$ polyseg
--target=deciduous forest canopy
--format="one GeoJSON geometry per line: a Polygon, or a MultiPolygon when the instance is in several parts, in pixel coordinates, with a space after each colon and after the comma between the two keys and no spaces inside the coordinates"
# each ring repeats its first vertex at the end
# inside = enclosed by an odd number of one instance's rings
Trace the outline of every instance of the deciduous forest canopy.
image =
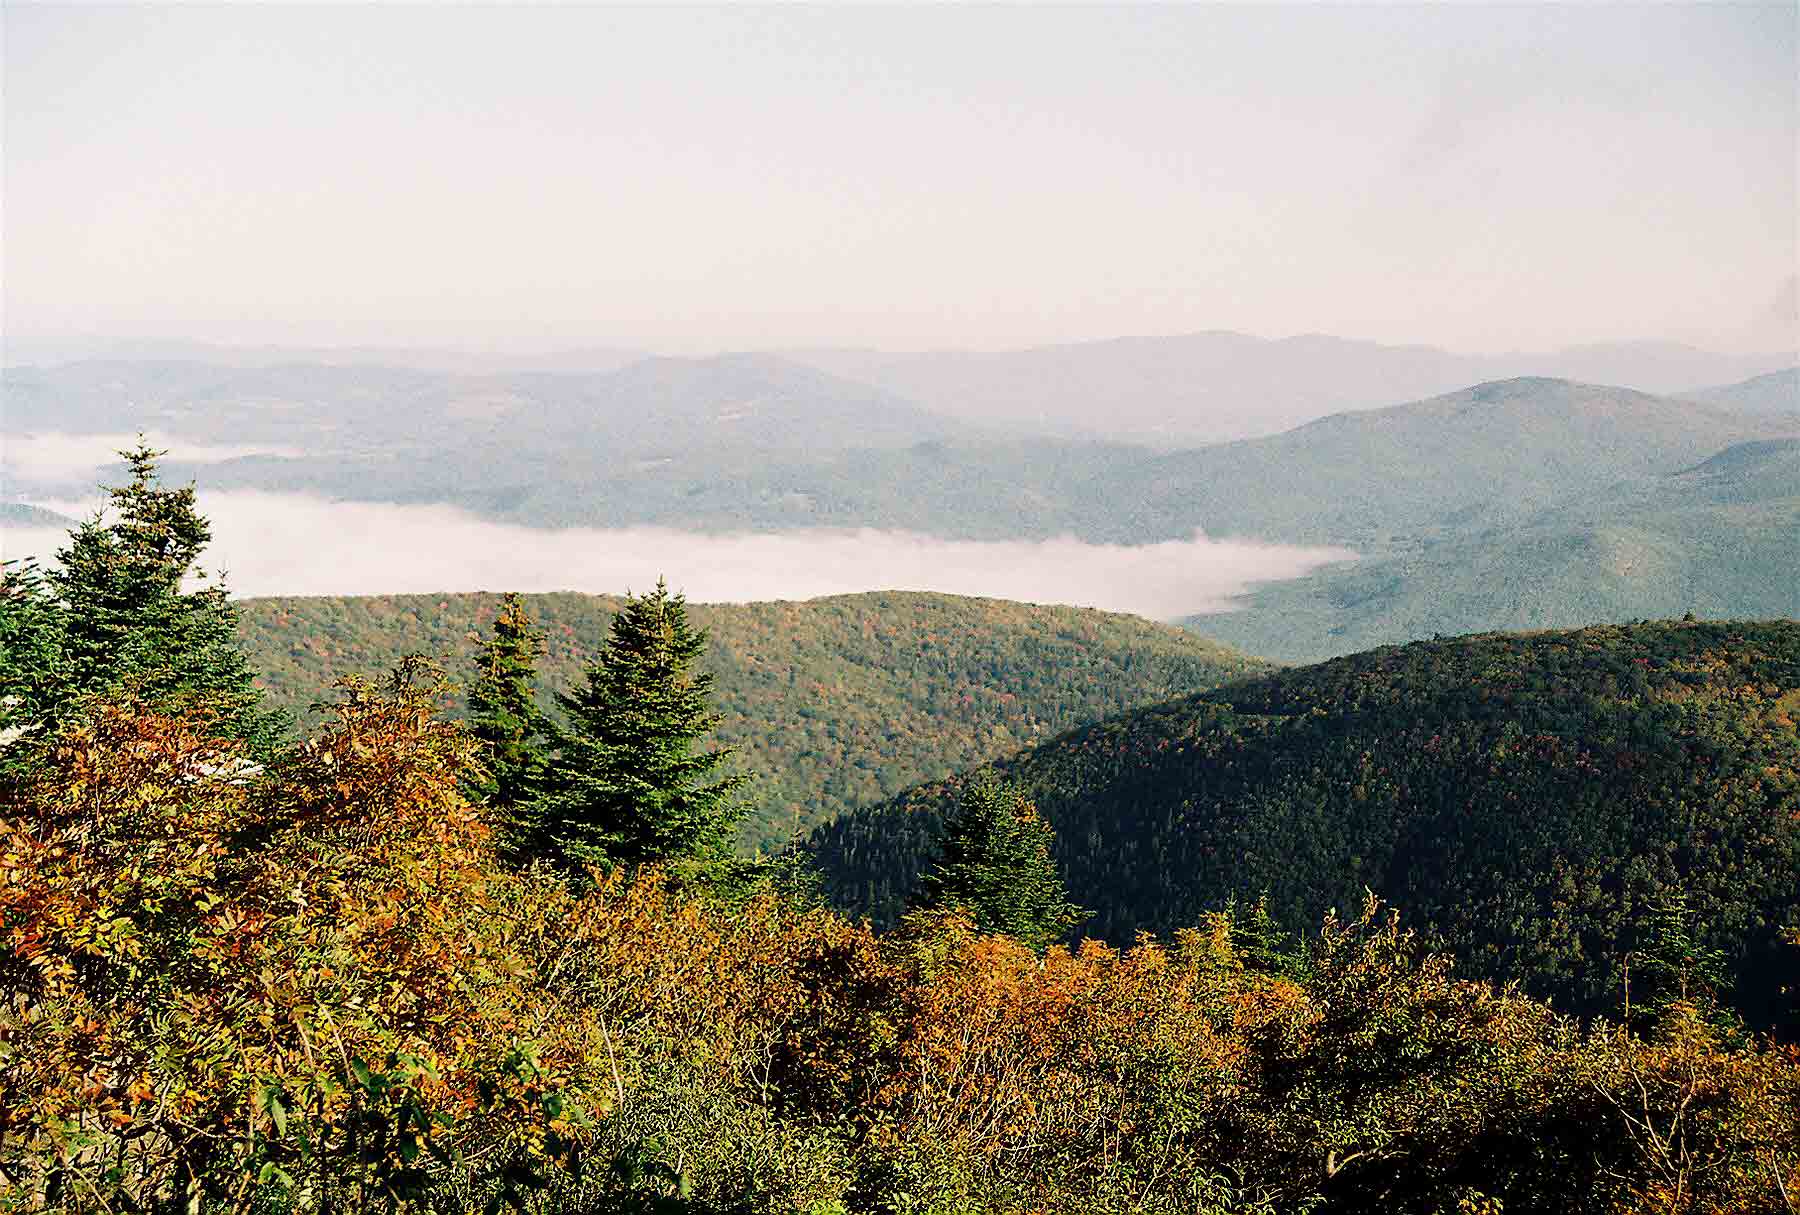
{"type": "MultiPolygon", "coordinates": [[[[1517,983],[1572,1010],[1599,1011],[1615,1002],[1651,909],[1678,893],[1687,898],[1728,965],[1734,1002],[1759,1024],[1800,1025],[1799,956],[1790,944],[1800,902],[1800,624],[1681,621],[1411,643],[1252,679],[1084,727],[992,765],[1029,794],[1054,828],[1074,901],[1098,909],[1087,929],[1118,944],[1193,922],[1206,909],[1267,894],[1272,912],[1293,930],[1358,903],[1366,889],[1407,909],[1416,927],[1457,956],[1466,973],[1517,983]]],[[[819,828],[809,844],[840,907],[892,924],[933,852],[937,826],[959,783],[927,785],[819,828]]]]}
{"type": "MultiPolygon", "coordinates": [[[[947,775],[1095,719],[1269,669],[1270,665],[1185,631],[1123,615],[939,595],[888,592],[791,603],[691,606],[692,619],[711,639],[702,664],[714,677],[719,741],[740,748],[743,769],[756,775],[753,813],[746,825],[745,842],[773,847],[852,807],[885,799],[921,781],[947,775]]],[[[241,635],[271,703],[298,714],[341,675],[386,670],[410,651],[432,655],[465,687],[474,679],[472,634],[488,631],[501,602],[496,595],[452,595],[248,600],[241,604],[241,635]]],[[[547,639],[539,703],[554,713],[553,694],[572,689],[623,600],[612,597],[554,594],[521,597],[547,639]]],[[[448,708],[460,714],[462,699],[451,695],[448,708]]]]}

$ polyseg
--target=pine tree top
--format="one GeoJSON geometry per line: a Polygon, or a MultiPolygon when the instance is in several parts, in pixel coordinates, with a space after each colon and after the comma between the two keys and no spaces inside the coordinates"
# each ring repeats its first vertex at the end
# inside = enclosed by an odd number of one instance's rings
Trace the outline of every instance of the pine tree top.
{"type": "Polygon", "coordinates": [[[631,598],[612,621],[607,641],[587,668],[585,683],[573,693],[558,694],[568,722],[559,733],[539,823],[540,849],[569,869],[589,864],[670,866],[702,885],[712,885],[731,869],[737,826],[749,808],[736,796],[748,777],[730,770],[733,749],[699,745],[720,721],[710,704],[712,677],[697,666],[706,648],[706,635],[688,622],[685,599],[659,580],[653,592],[631,598]]]}
{"type": "Polygon", "coordinates": [[[968,912],[982,931],[1006,934],[1039,951],[1067,936],[1089,913],[1068,901],[1065,885],[1052,855],[1053,832],[1021,790],[982,772],[966,786],[958,803],[947,819],[937,865],[922,880],[916,906],[968,912]]]}

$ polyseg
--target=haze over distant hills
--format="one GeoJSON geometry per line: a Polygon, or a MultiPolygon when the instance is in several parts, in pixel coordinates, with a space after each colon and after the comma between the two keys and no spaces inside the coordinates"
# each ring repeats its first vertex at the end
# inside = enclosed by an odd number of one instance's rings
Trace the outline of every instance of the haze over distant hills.
{"type": "Polygon", "coordinates": [[[1724,385],[1687,394],[1698,400],[1739,411],[1780,414],[1800,414],[1800,367],[1789,367],[1737,383],[1724,385]]]}
{"type": "MultiPolygon", "coordinates": [[[[374,503],[451,503],[492,521],[534,527],[659,527],[713,533],[869,528],[980,542],[1053,539],[1128,546],[1206,536],[1353,549],[1361,559],[1255,590],[1242,611],[1200,618],[1195,626],[1254,653],[1300,661],[1441,632],[1560,626],[1657,615],[1800,615],[1793,535],[1800,535],[1800,473],[1787,440],[1800,435],[1800,413],[1781,408],[1796,380],[1791,368],[1720,386],[1728,368],[1755,369],[1762,361],[1649,343],[1516,357],[1615,369],[1647,382],[1711,384],[1680,397],[1538,375],[1489,382],[1382,408],[1342,410],[1273,435],[1180,450],[1055,436],[1060,423],[1009,415],[984,388],[1072,403],[1130,430],[1137,402],[1174,401],[1197,427],[1224,418],[1207,403],[1230,400],[1244,426],[1341,395],[1469,372],[1469,357],[1312,337],[1280,343],[1213,333],[1178,339],[1134,339],[1000,355],[884,356],[881,368],[832,353],[636,359],[606,371],[488,373],[313,363],[231,366],[186,362],[92,362],[8,369],[6,430],[122,435],[141,427],[210,447],[199,462],[176,453],[168,474],[216,489],[254,489],[374,503]],[[929,367],[963,368],[977,389],[955,416],[920,398],[929,367]]],[[[43,488],[44,473],[9,460],[9,493],[43,488]]],[[[93,484],[87,468],[57,488],[93,484]]]]}
{"type": "Polygon", "coordinates": [[[601,378],[646,360],[703,367],[805,365],[955,420],[1019,437],[1097,438],[1182,447],[1276,433],[1327,414],[1404,403],[1490,380],[1534,376],[1616,385],[1653,393],[1687,395],[1793,366],[1796,353],[1720,354],[1670,342],[1619,342],[1540,352],[1461,354],[1426,346],[1396,346],[1315,334],[1276,339],[1219,331],[1158,337],[1129,337],[1018,350],[901,352],[827,349],[663,359],[612,346],[534,354],[454,351],[389,347],[233,347],[181,342],[7,339],[7,366],[33,365],[42,370],[72,362],[186,364],[252,370],[300,365],[411,370],[449,377],[550,373],[601,378]]]}
{"type": "Polygon", "coordinates": [[[86,337],[38,338],[7,334],[0,338],[0,358],[8,368],[28,366],[45,367],[77,362],[186,362],[222,367],[252,368],[304,363],[337,366],[380,366],[462,374],[492,374],[510,371],[541,371],[603,373],[650,356],[645,351],[603,345],[542,352],[488,351],[410,346],[364,345],[315,346],[226,344],[166,339],[86,337]]]}
{"type": "Polygon", "coordinates": [[[888,446],[967,433],[966,428],[884,392],[771,356],[735,355],[706,359],[640,359],[603,373],[523,371],[475,375],[397,367],[301,363],[236,368],[189,362],[91,362],[7,369],[8,432],[127,433],[143,427],[198,442],[271,445],[288,450],[280,459],[246,460],[208,471],[209,484],[295,489],[385,501],[515,499],[612,474],[638,474],[659,463],[724,451],[735,454],[888,446]]]}
{"type": "Polygon", "coordinates": [[[1334,567],[1253,590],[1243,611],[1195,616],[1187,622],[1198,631],[1272,657],[1298,662],[1465,630],[1474,622],[1491,629],[1533,629],[1670,616],[1800,618],[1800,438],[1741,442],[1689,469],[1622,480],[1523,514],[1513,522],[1334,567]]]}
{"type": "Polygon", "coordinates": [[[1272,340],[1229,331],[1161,337],[1138,337],[992,353],[957,351],[904,353],[846,350],[802,351],[792,356],[837,374],[881,386],[946,414],[991,425],[1029,428],[1038,432],[1186,446],[1275,433],[1324,415],[1418,400],[1484,381],[1535,376],[1617,385],[1654,393],[1681,393],[1790,366],[1796,354],[1725,355],[1667,342],[1629,342],[1579,346],[1553,352],[1469,355],[1423,346],[1392,346],[1315,334],[1272,340]]]}

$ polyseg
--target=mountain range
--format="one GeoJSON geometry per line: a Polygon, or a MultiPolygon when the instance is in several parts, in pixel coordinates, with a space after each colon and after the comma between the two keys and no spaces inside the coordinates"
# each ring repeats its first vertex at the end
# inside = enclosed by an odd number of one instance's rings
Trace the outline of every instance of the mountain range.
{"type": "Polygon", "coordinates": [[[1726,408],[1746,412],[1788,415],[1800,414],[1800,367],[1791,367],[1750,378],[1742,382],[1714,387],[1691,394],[1695,399],[1726,408]]]}
{"type": "Polygon", "coordinates": [[[1463,354],[1420,345],[1393,345],[1314,334],[1268,339],[1225,330],[1178,335],[1130,337],[1002,351],[884,351],[819,349],[695,358],[657,358],[614,346],[528,355],[369,347],[228,347],[179,342],[7,341],[8,378],[29,366],[44,371],[72,363],[183,365],[268,371],[300,365],[399,369],[456,379],[549,373],[597,382],[636,363],[803,366],[883,392],[957,422],[1018,437],[1094,438],[1166,446],[1190,446],[1276,433],[1329,414],[1385,406],[1442,394],[1480,382],[1534,376],[1622,386],[1661,395],[1686,395],[1794,366],[1795,352],[1743,355],[1721,354],[1671,342],[1617,342],[1538,352],[1463,354]]]}
{"type": "Polygon", "coordinates": [[[1688,468],[1622,479],[1521,511],[1505,522],[1255,588],[1241,611],[1191,616],[1189,626],[1254,652],[1290,661],[1308,660],[1468,629],[1535,629],[1668,616],[1800,618],[1800,438],[1742,441],[1688,468]]]}
{"type": "MultiPolygon", "coordinates": [[[[92,362],[7,370],[8,431],[121,432],[143,427],[191,441],[254,449],[226,460],[169,463],[169,475],[216,488],[253,488],[355,500],[458,505],[489,519],[531,526],[660,526],[706,533],[873,527],[963,540],[1075,539],[1125,545],[1207,536],[1352,549],[1359,560],[1254,590],[1239,611],[1200,618],[1196,627],[1255,653],[1296,662],[1434,634],[1684,614],[1800,615],[1800,579],[1787,579],[1800,526],[1800,484],[1788,440],[1800,435],[1793,368],[1677,396],[1536,375],[1488,382],[1423,399],[1317,416],[1279,434],[1181,449],[1048,435],[1061,425],[977,401],[949,410],[927,385],[844,356],[813,354],[634,359],[598,372],[481,372],[325,364],[223,366],[185,362],[92,362]]],[[[1338,384],[1340,405],[1358,384],[1397,387],[1474,369],[1441,352],[1308,338],[1285,344],[1217,333],[925,361],[886,355],[888,368],[971,367],[1022,392],[1037,382],[1089,400],[1089,415],[1129,432],[1134,398],[1180,402],[1177,389],[1243,401],[1271,420],[1291,401],[1254,369],[1338,384]],[[1368,367],[1408,367],[1411,378],[1380,380],[1368,367]]],[[[1611,370],[1667,386],[1768,362],[1641,344],[1567,351],[1538,361],[1611,370]]],[[[29,497],[31,470],[8,466],[9,492],[29,497]]],[[[1328,397],[1313,395],[1295,417],[1323,408],[1328,397]]]]}
{"type": "Polygon", "coordinates": [[[1538,376],[1624,386],[1651,393],[1679,394],[1793,365],[1794,353],[1742,356],[1716,354],[1675,343],[1633,342],[1579,346],[1556,351],[1466,356],[1426,346],[1394,346],[1314,334],[1273,340],[1222,331],[1163,337],[1137,337],[990,353],[951,351],[904,353],[865,351],[800,351],[793,356],[839,375],[881,386],[934,409],[970,421],[1054,434],[1186,446],[1276,433],[1328,414],[1379,407],[1440,394],[1483,381],[1538,376]]]}

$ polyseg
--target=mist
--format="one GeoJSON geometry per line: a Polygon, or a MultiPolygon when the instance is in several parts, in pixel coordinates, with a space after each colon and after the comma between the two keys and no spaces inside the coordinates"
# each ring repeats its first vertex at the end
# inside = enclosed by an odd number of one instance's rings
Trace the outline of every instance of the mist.
{"type": "MultiPolygon", "coordinates": [[[[489,591],[618,593],[647,590],[660,575],[695,602],[750,602],[882,590],[930,591],[1102,609],[1167,620],[1194,613],[1232,611],[1234,599],[1258,582],[1296,577],[1321,565],[1354,557],[1344,550],[1205,538],[1133,546],[1093,544],[1066,537],[1034,542],[952,541],[913,533],[871,530],[706,535],[662,529],[540,529],[489,522],[452,506],[336,502],[310,496],[249,491],[200,492],[200,508],[212,521],[214,540],[201,561],[238,596],[384,594],[489,591]]],[[[0,537],[0,557],[49,559],[66,538],[58,528],[14,527],[0,537]]],[[[76,518],[91,513],[95,502],[45,500],[34,503],[76,518]]]]}
{"type": "Polygon", "coordinates": [[[25,486],[80,490],[90,487],[102,470],[116,463],[120,452],[134,448],[141,441],[176,462],[213,463],[254,455],[299,456],[298,450],[269,445],[212,444],[190,441],[157,431],[133,433],[74,434],[49,432],[20,435],[0,435],[0,472],[10,494],[25,486]]]}

